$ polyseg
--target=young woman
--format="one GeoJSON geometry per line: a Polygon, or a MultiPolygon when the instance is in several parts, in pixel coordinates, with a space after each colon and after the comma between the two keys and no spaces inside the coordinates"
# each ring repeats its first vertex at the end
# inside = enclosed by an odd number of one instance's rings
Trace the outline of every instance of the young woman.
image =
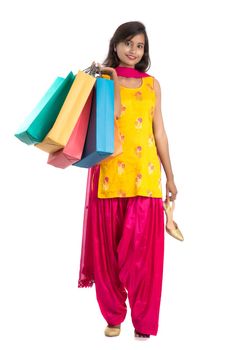
{"type": "Polygon", "coordinates": [[[110,159],[105,159],[99,164],[89,169],[87,183],[86,200],[84,216],[83,235],[78,288],[91,286],[95,283],[97,300],[102,314],[107,322],[105,336],[116,336],[120,334],[121,326],[127,314],[126,300],[128,296],[135,337],[147,339],[152,335],[157,335],[158,329],[163,273],[164,245],[164,216],[161,180],[161,162],[166,175],[166,200],[176,200],[177,191],[171,166],[167,136],[164,127],[161,109],[161,94],[159,81],[146,73],[150,65],[149,48],[148,38],[144,24],[135,21],[125,23],[119,26],[110,41],[108,56],[100,67],[103,74],[109,74],[114,81],[115,93],[115,120],[121,140],[123,149],[122,153],[110,159]]]}

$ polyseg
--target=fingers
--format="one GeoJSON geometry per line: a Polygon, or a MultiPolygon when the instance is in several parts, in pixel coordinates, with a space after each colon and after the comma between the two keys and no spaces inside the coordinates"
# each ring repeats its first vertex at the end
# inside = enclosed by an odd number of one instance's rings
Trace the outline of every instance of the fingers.
{"type": "Polygon", "coordinates": [[[178,192],[176,187],[174,183],[174,180],[170,181],[172,180],[167,180],[166,185],[166,197],[168,201],[172,201],[176,200],[176,197],[178,192]],[[169,194],[170,192],[171,196],[169,198],[169,194]]]}
{"type": "Polygon", "coordinates": [[[168,205],[170,202],[170,198],[168,193],[166,196],[166,201],[168,205]]]}
{"type": "Polygon", "coordinates": [[[172,194],[170,197],[168,192],[166,195],[166,202],[168,202],[176,200],[176,194],[172,194]]]}

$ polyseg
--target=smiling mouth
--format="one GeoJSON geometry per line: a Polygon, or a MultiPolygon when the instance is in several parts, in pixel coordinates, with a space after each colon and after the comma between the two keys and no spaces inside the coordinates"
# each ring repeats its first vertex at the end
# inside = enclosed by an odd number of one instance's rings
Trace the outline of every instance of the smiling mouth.
{"type": "Polygon", "coordinates": [[[131,55],[127,55],[128,58],[132,60],[135,59],[136,59],[136,57],[131,55]]]}

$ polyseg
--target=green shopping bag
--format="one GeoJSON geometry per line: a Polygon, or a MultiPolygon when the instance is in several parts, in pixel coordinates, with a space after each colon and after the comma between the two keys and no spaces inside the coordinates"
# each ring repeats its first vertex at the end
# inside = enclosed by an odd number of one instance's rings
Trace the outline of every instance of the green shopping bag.
{"type": "Polygon", "coordinates": [[[75,77],[71,71],[66,78],[57,77],[52,84],[45,94],[17,131],[15,135],[19,140],[29,145],[38,143],[42,141],[48,133],[52,127],[61,109],[71,87],[75,78],[75,77]]]}

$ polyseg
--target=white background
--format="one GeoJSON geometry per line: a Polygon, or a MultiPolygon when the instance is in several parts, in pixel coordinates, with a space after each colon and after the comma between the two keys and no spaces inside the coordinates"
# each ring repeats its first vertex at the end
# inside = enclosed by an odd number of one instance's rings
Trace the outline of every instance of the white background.
{"type": "MultiPolygon", "coordinates": [[[[234,227],[232,223],[233,211],[233,103],[234,89],[233,16],[232,1],[185,0],[171,1],[127,1],[113,2],[101,0],[97,2],[85,1],[9,1],[2,1],[0,11],[1,59],[1,114],[0,137],[1,165],[0,198],[1,203],[0,220],[0,284],[0,349],[63,349],[94,348],[146,347],[150,349],[233,349],[233,243],[234,227]],[[14,137],[15,132],[57,76],[66,76],[70,70],[76,72],[89,66],[92,61],[102,62],[106,56],[110,40],[117,27],[125,21],[141,20],[146,26],[149,38],[152,64],[149,72],[159,80],[162,92],[162,111],[169,142],[170,155],[178,193],[174,217],[185,237],[184,242],[180,242],[165,233],[164,275],[158,335],[143,343],[134,340],[129,308],[120,337],[107,339],[103,333],[106,323],[100,312],[96,299],[94,286],[90,289],[77,289],[82,232],[82,225],[87,169],[72,167],[63,170],[47,165],[47,154],[33,146],[27,146],[14,137]]],[[[165,175],[163,181],[163,192],[165,197],[165,175]]]]}

